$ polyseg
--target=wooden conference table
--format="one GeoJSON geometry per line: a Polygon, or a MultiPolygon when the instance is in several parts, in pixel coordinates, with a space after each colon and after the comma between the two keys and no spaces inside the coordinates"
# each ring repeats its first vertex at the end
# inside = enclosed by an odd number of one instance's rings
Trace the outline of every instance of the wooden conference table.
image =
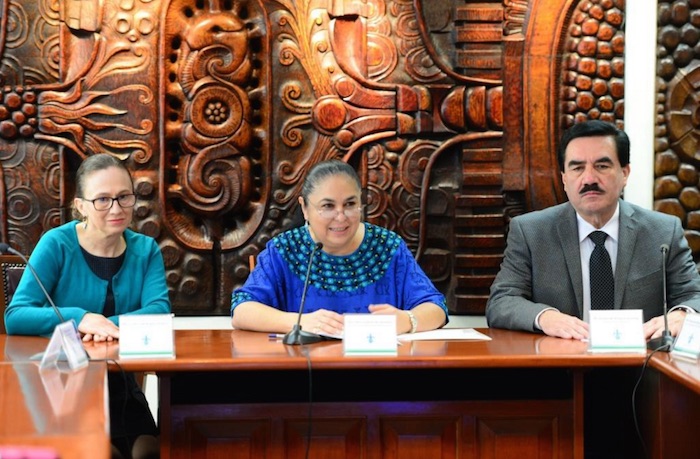
{"type": "MultiPolygon", "coordinates": [[[[108,410],[106,403],[106,377],[107,365],[103,363],[91,363],[88,367],[74,373],[65,373],[55,370],[40,371],[38,363],[20,359],[16,361],[0,361],[0,457],[14,458],[18,457],[43,458],[59,457],[64,459],[77,458],[110,458],[110,450],[108,410]]],[[[0,343],[6,344],[5,335],[0,335],[0,343]]]]}
{"type": "MultiPolygon", "coordinates": [[[[493,338],[489,341],[415,341],[400,345],[396,357],[343,357],[342,342],[329,341],[306,346],[287,346],[263,333],[228,330],[179,330],[175,332],[176,359],[170,360],[123,360],[118,363],[124,370],[157,372],[159,379],[159,399],[162,457],[293,458],[310,458],[519,458],[537,457],[578,458],[607,456],[606,441],[613,438],[622,457],[638,457],[645,447],[651,457],[697,457],[700,442],[694,425],[700,414],[700,366],[696,363],[676,362],[667,354],[652,355],[640,385],[636,415],[645,446],[636,435],[631,393],[647,357],[640,354],[588,354],[585,343],[497,329],[478,329],[493,338]]],[[[22,360],[21,348],[29,355],[46,344],[40,338],[0,337],[6,360],[22,360]]],[[[116,358],[117,344],[87,345],[92,358],[116,358]]]]}

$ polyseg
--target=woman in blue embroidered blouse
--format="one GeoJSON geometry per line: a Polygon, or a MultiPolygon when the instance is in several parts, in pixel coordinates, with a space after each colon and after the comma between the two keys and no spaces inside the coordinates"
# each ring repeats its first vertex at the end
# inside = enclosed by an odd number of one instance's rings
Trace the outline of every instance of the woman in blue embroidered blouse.
{"type": "Polygon", "coordinates": [[[392,231],[361,221],[361,183],[354,169],[343,161],[329,160],[314,165],[308,172],[299,201],[307,225],[280,234],[271,240],[257,258],[257,264],[245,284],[233,292],[231,307],[233,328],[270,332],[288,332],[296,323],[308,265],[313,250],[320,242],[323,247],[313,257],[301,326],[303,330],[332,335],[343,334],[343,313],[395,314],[397,318],[397,333],[431,330],[443,326],[447,321],[447,309],[444,296],[435,287],[417,263],[403,240],[392,231]]]}

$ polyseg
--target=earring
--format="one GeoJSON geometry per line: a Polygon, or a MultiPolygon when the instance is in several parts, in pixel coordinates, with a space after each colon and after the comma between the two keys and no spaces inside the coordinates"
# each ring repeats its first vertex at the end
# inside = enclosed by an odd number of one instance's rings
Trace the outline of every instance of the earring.
{"type": "Polygon", "coordinates": [[[88,225],[88,220],[87,216],[84,216],[84,220],[83,225],[84,230],[86,230],[88,225]]]}

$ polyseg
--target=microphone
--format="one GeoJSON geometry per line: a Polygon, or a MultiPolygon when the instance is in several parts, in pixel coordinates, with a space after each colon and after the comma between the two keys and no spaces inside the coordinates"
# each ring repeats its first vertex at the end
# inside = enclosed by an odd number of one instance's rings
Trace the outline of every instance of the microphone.
{"type": "Polygon", "coordinates": [[[12,254],[18,256],[23,260],[37,282],[52,308],[62,324],[65,320],[61,313],[59,309],[55,304],[45,288],[39,277],[33,267],[25,256],[7,244],[5,243],[0,243],[0,254],[12,254]]]}
{"type": "Polygon", "coordinates": [[[660,248],[662,255],[662,280],[663,302],[663,308],[664,330],[659,338],[655,338],[648,341],[647,348],[651,350],[666,352],[670,351],[674,341],[668,326],[668,313],[667,296],[666,289],[667,291],[666,270],[666,257],[670,247],[666,244],[662,244],[660,248]]]}
{"type": "Polygon", "coordinates": [[[301,321],[305,303],[306,295],[310,281],[310,273],[313,261],[317,251],[323,249],[323,244],[317,241],[310,255],[300,303],[297,322],[293,327],[291,331],[284,336],[282,342],[288,345],[299,345],[316,343],[325,340],[322,336],[302,330],[301,321]]]}

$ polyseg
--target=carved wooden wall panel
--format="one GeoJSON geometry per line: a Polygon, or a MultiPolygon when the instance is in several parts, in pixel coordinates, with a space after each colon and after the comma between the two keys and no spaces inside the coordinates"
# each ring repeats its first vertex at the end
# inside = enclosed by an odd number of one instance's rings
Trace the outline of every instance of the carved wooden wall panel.
{"type": "Polygon", "coordinates": [[[656,209],[677,216],[681,219],[696,262],[700,259],[700,193],[698,187],[700,160],[700,104],[698,98],[700,83],[700,1],[658,1],[657,102],[655,157],[655,179],[654,196],[656,209]]]}
{"type": "Polygon", "coordinates": [[[301,222],[296,201],[305,172],[315,162],[336,156],[355,166],[363,179],[366,219],[399,232],[426,271],[446,295],[453,313],[482,314],[489,288],[501,260],[509,217],[564,200],[554,154],[560,129],[583,117],[622,121],[624,0],[496,0],[475,2],[451,0],[41,0],[34,3],[0,0],[0,229],[3,240],[29,254],[43,232],[67,220],[73,192],[72,175],[83,156],[110,153],[125,160],[134,174],[138,199],[133,227],[156,238],[163,250],[174,309],[178,314],[227,314],[231,291],[248,276],[248,256],[257,254],[272,236],[301,222]]]}

